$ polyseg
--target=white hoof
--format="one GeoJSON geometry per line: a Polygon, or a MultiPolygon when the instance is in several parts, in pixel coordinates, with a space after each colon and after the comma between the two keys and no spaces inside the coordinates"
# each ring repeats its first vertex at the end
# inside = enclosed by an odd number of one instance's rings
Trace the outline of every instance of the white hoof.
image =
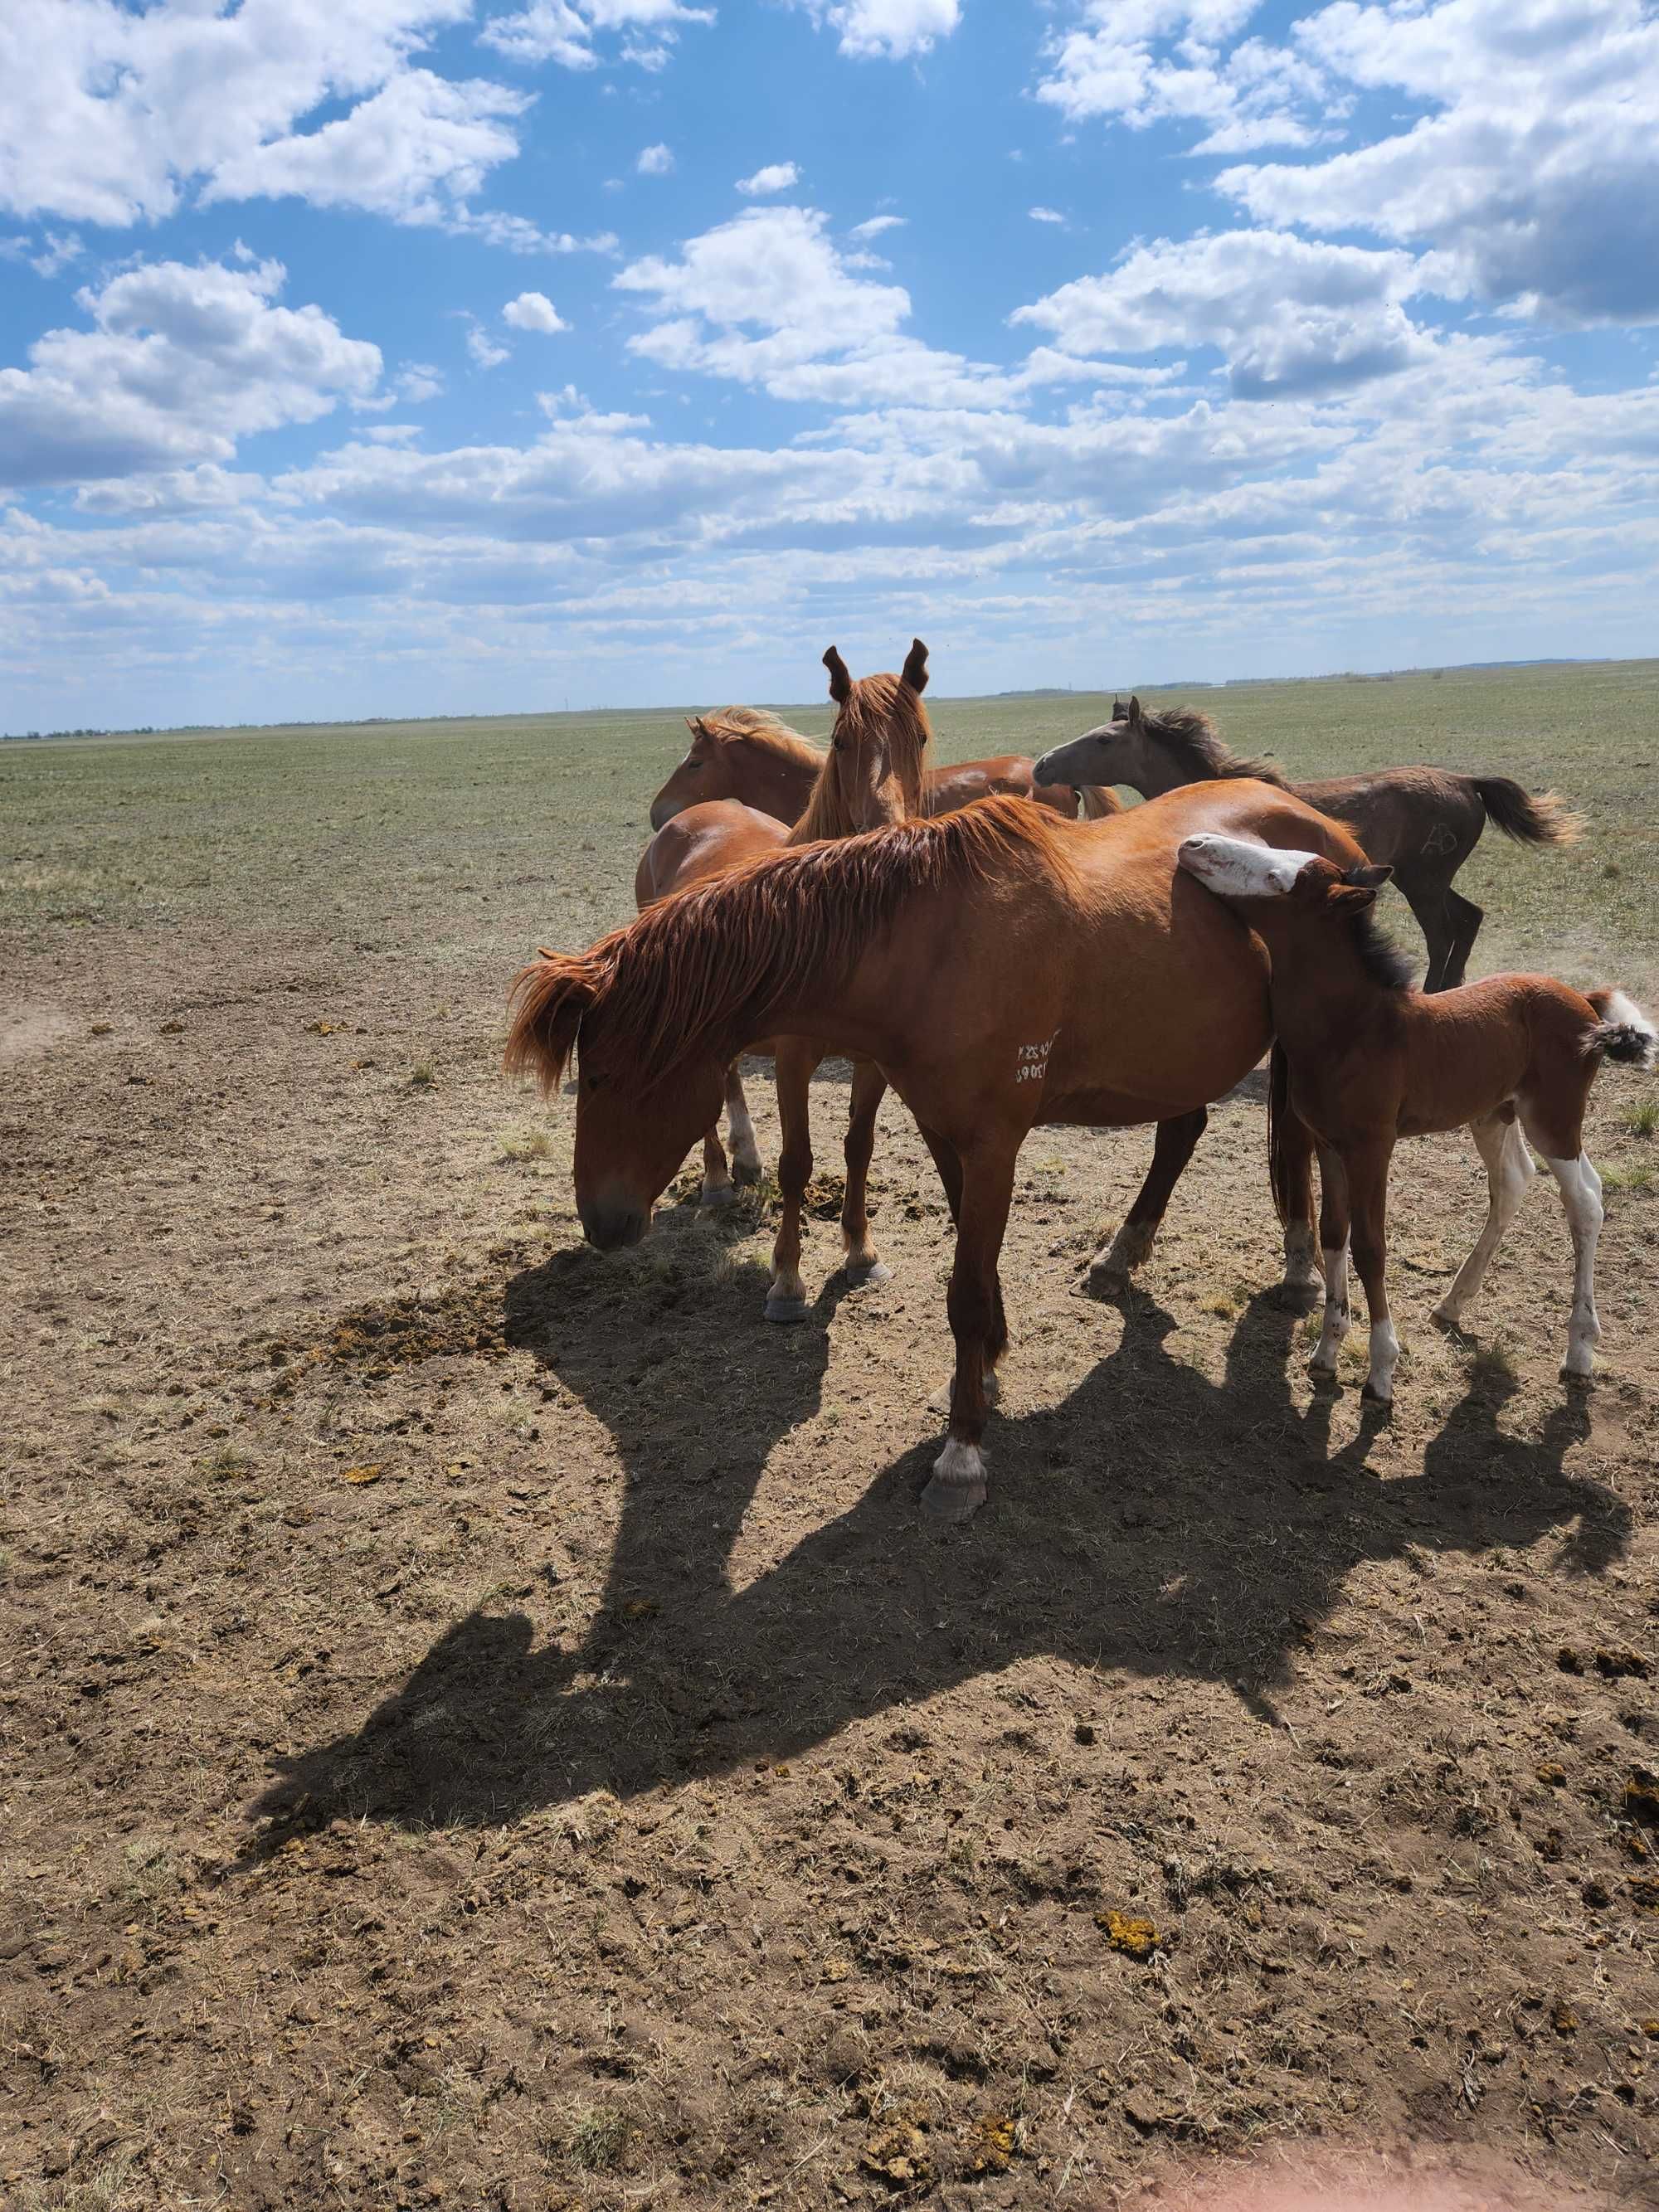
{"type": "Polygon", "coordinates": [[[892,1279],[892,1270],[878,1258],[872,1257],[868,1261],[861,1263],[848,1260],[846,1263],[846,1271],[851,1287],[857,1290],[884,1285],[892,1279]]]}
{"type": "Polygon", "coordinates": [[[738,1194],[733,1184],[728,1183],[703,1187],[699,1194],[698,1204],[700,1208],[707,1210],[721,1208],[734,1203],[738,1194]]]}
{"type": "Polygon", "coordinates": [[[949,1523],[966,1521],[984,1504],[987,1493],[984,1460],[978,1448],[951,1438],[934,1464],[933,1476],[921,1495],[922,1508],[931,1515],[949,1523]]]}

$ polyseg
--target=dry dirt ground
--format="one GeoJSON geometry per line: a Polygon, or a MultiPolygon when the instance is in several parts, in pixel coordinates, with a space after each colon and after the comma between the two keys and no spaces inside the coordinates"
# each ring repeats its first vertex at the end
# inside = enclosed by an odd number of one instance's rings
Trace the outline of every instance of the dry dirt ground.
{"type": "MultiPolygon", "coordinates": [[[[930,1527],[915,1506],[939,1428],[925,1400],[946,1370],[947,1216],[920,1140],[890,1100],[876,1156],[876,1231],[894,1282],[847,1297],[829,1224],[808,1245],[817,1310],[792,1331],[762,1322],[767,1222],[668,1213],[637,1254],[603,1261],[580,1245],[569,1202],[568,1105],[542,1113],[496,1075],[504,982],[538,936],[536,884],[478,918],[462,951],[386,915],[366,951],[356,906],[220,925],[13,933],[3,1062],[4,1380],[0,2201],[35,2212],[183,2205],[529,2208],[1116,2205],[1273,2142],[1416,2147],[1457,2166],[1509,2155],[1559,2203],[1659,2202],[1659,1820],[1650,1145],[1628,1124],[1643,1079],[1610,1069],[1599,1086],[1591,1152],[1623,1171],[1602,1242],[1603,1364],[1588,1393],[1558,1381],[1571,1267],[1559,1205],[1540,1180],[1462,1342],[1426,1319],[1481,1218],[1482,1182],[1466,1140],[1409,1146],[1395,1177],[1395,1305],[1408,1354],[1392,1420],[1361,1408],[1357,1347],[1334,1393],[1308,1385],[1306,1322],[1279,1304],[1259,1084],[1218,1110],[1137,1291],[1115,1306],[1078,1296],[1079,1266],[1139,1181],[1151,1138],[1039,1131],[1028,1147],[1004,1262],[1013,1344],[990,1447],[992,1502],[966,1529],[930,1527]]],[[[817,1087],[818,1156],[836,1166],[844,1069],[817,1087]]],[[[769,1159],[776,1128],[761,1081],[750,1085],[769,1159]]]]}

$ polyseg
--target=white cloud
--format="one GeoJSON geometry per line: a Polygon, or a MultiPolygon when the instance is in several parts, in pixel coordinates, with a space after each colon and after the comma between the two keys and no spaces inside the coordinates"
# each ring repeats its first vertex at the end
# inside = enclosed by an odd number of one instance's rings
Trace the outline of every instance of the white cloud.
{"type": "Polygon", "coordinates": [[[1294,110],[1319,94],[1322,74],[1300,56],[1255,39],[1222,52],[1259,6],[1259,0],[1085,0],[1079,27],[1050,38],[1045,51],[1047,72],[1036,87],[1037,98],[1059,108],[1071,123],[1113,117],[1134,130],[1168,121],[1206,126],[1199,153],[1238,152],[1262,143],[1306,145],[1317,134],[1294,110]]]}
{"type": "Polygon", "coordinates": [[[18,486],[109,477],[230,459],[241,435],[324,416],[343,398],[362,402],[372,396],[382,369],[378,347],[344,337],[333,319],[313,305],[295,309],[271,305],[286,274],[278,263],[184,264],[167,262],[138,265],[77,296],[96,327],[50,331],[30,348],[31,368],[0,369],[0,483],[18,486]]]}
{"type": "Polygon", "coordinates": [[[1066,219],[1060,212],[1043,206],[1034,206],[1028,210],[1029,219],[1042,223],[1064,227],[1066,219]]]}
{"type": "Polygon", "coordinates": [[[475,319],[468,315],[465,342],[468,353],[475,366],[482,371],[492,369],[510,357],[510,349],[496,342],[475,319]]]}
{"type": "Polygon", "coordinates": [[[490,168],[516,155],[519,141],[508,125],[528,106],[527,95],[484,82],[452,82],[422,69],[402,70],[387,84],[343,116],[307,133],[289,135],[232,155],[216,167],[202,192],[204,200],[295,196],[315,206],[356,207],[410,223],[443,222],[480,189],[490,168]]]}
{"type": "Polygon", "coordinates": [[[799,182],[799,173],[797,165],[791,161],[764,166],[747,178],[738,180],[736,189],[739,193],[750,197],[766,196],[791,189],[799,182]]]}
{"type": "Polygon", "coordinates": [[[675,163],[673,153],[666,144],[661,143],[647,147],[641,152],[636,163],[636,170],[641,175],[653,176],[665,175],[673,170],[675,163]]]}
{"type": "Polygon", "coordinates": [[[1306,241],[1287,233],[1240,231],[1138,247],[1109,274],[1078,279],[1014,314],[1013,321],[1047,328],[1067,352],[1147,351],[1167,347],[1217,346],[1226,356],[1233,391],[1246,398],[1332,388],[1396,371],[1428,356],[1431,343],[1408,318],[1400,302],[1424,287],[1419,265],[1409,254],[1306,241]]]}
{"type": "Polygon", "coordinates": [[[550,335],[568,329],[569,325],[557,313],[550,299],[539,291],[525,291],[507,303],[502,309],[502,320],[511,327],[550,335]]]}
{"type": "Polygon", "coordinates": [[[520,11],[493,18],[480,33],[481,40],[514,61],[530,65],[550,60],[572,70],[597,68],[603,56],[594,42],[596,36],[619,30],[624,34],[618,58],[651,70],[662,66],[681,26],[713,23],[714,9],[684,4],[684,0],[532,0],[520,11]]]}
{"type": "Polygon", "coordinates": [[[393,380],[394,393],[414,404],[442,393],[446,387],[442,373],[431,364],[412,362],[406,365],[393,380]]]}
{"type": "Polygon", "coordinates": [[[851,237],[866,241],[874,239],[888,231],[905,225],[908,218],[890,214],[881,214],[866,220],[853,227],[848,234],[851,237]]]}
{"type": "Polygon", "coordinates": [[[1486,301],[1577,322],[1659,319],[1659,15],[1634,0],[1446,0],[1404,10],[1343,1],[1297,26],[1301,50],[1310,65],[1367,91],[1396,91],[1437,111],[1372,144],[1305,166],[1237,167],[1216,182],[1259,219],[1325,229],[1355,228],[1436,249],[1442,265],[1486,301]]]}
{"type": "Polygon", "coordinates": [[[927,52],[938,39],[951,36],[960,21],[960,0],[801,0],[816,19],[839,33],[839,51],[851,58],[902,58],[927,52]]]}

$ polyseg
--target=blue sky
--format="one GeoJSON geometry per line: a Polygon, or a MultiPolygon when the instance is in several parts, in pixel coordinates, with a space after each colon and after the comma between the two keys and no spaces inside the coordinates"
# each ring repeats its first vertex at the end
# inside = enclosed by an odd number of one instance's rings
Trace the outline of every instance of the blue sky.
{"type": "Polygon", "coordinates": [[[1659,520],[1659,12],[1650,0],[9,0],[0,14],[0,728],[332,717],[817,696],[819,652],[833,638],[856,668],[890,665],[917,631],[944,692],[1654,650],[1659,520]]]}

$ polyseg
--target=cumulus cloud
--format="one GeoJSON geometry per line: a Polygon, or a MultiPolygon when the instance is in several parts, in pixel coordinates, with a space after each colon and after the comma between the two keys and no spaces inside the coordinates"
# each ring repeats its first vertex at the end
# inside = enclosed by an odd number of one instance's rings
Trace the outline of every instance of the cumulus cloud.
{"type": "Polygon", "coordinates": [[[1332,79],[1370,91],[1395,92],[1436,111],[1371,144],[1303,166],[1241,166],[1222,173],[1217,185],[1261,220],[1326,230],[1353,228],[1431,248],[1469,289],[1488,301],[1575,323],[1659,319],[1659,16],[1641,0],[1533,0],[1523,10],[1509,0],[1447,0],[1407,11],[1343,0],[1297,27],[1302,55],[1332,79]]]}
{"type": "Polygon", "coordinates": [[[676,164],[672,150],[664,143],[646,147],[637,158],[636,169],[641,175],[660,176],[671,173],[676,164]]]}
{"type": "Polygon", "coordinates": [[[480,83],[453,84],[409,63],[438,31],[469,15],[471,0],[356,0],[344,8],[314,0],[246,0],[235,11],[171,0],[136,11],[117,0],[10,0],[0,15],[0,204],[22,216],[51,215],[119,227],[170,215],[193,179],[218,198],[299,191],[326,205],[361,205],[406,220],[428,221],[476,190],[488,170],[518,150],[511,123],[526,105],[523,94],[480,83]],[[348,102],[347,112],[307,134],[295,127],[326,101],[348,102]]]}
{"type": "Polygon", "coordinates": [[[1079,23],[1049,39],[1036,94],[1074,123],[1109,117],[1137,131],[1168,120],[1205,126],[1196,152],[1239,152],[1263,143],[1307,145],[1316,132],[1295,110],[1320,94],[1321,73],[1298,53],[1255,40],[1232,44],[1260,0],[1085,0],[1079,23]]]}
{"type": "Polygon", "coordinates": [[[539,291],[525,291],[507,303],[502,310],[502,320],[510,326],[520,330],[550,335],[569,329],[569,325],[557,313],[550,299],[539,291]]]}
{"type": "Polygon", "coordinates": [[[1227,360],[1232,390],[1243,399],[1329,389],[1395,372],[1427,356],[1431,343],[1407,316],[1401,301],[1423,288],[1419,265],[1409,254],[1307,241],[1285,232],[1240,231],[1175,242],[1164,239],[1136,249],[1107,275],[1079,278],[1016,313],[1013,321],[1045,327],[1067,352],[1145,352],[1169,347],[1216,346],[1227,360]]]}
{"type": "Polygon", "coordinates": [[[791,161],[764,166],[746,178],[738,180],[736,188],[739,193],[750,197],[766,196],[793,188],[799,180],[799,173],[796,164],[791,161]]]}
{"type": "Polygon", "coordinates": [[[960,0],[800,0],[816,19],[838,33],[840,52],[856,58],[902,58],[927,52],[938,40],[952,34],[960,21],[960,0]]]}
{"type": "Polygon", "coordinates": [[[1066,220],[1063,215],[1045,206],[1039,205],[1031,207],[1028,212],[1030,220],[1042,223],[1063,227],[1066,220]]]}
{"type": "Polygon", "coordinates": [[[662,65],[681,26],[713,23],[714,9],[684,5],[684,0],[532,0],[525,9],[491,19],[479,33],[482,41],[515,62],[530,65],[550,60],[571,70],[598,68],[606,51],[594,41],[611,33],[624,33],[617,57],[652,70],[662,65]]]}
{"type": "Polygon", "coordinates": [[[345,337],[332,319],[313,304],[295,309],[274,305],[286,275],[280,263],[264,261],[241,264],[155,263],[129,269],[77,297],[94,327],[49,331],[29,349],[30,368],[0,369],[0,482],[15,486],[102,479],[228,460],[244,435],[322,417],[343,399],[364,403],[375,392],[383,364],[377,346],[345,337]]]}

